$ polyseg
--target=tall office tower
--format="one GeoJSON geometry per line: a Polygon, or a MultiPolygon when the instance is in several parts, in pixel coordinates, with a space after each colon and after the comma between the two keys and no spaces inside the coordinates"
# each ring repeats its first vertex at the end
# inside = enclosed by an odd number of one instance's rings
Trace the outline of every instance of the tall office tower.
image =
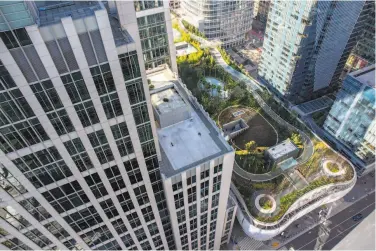
{"type": "MultiPolygon", "coordinates": [[[[158,250],[175,249],[181,245],[176,224],[175,212],[171,206],[171,187],[167,186],[169,177],[163,174],[164,163],[169,162],[160,148],[147,81],[145,66],[152,72],[170,68],[176,73],[175,53],[172,40],[167,1],[118,1],[99,2],[93,1],[70,2],[54,1],[35,2],[13,1],[0,3],[0,97],[0,186],[0,248],[16,250],[85,249],[110,250],[131,249],[158,250]]],[[[208,205],[209,211],[200,214],[210,216],[216,231],[214,237],[209,235],[206,246],[218,248],[220,244],[228,241],[236,209],[227,199],[230,176],[232,168],[230,147],[227,155],[215,147],[216,152],[200,162],[195,162],[189,167],[202,172],[208,170],[209,179],[206,174],[199,185],[201,178],[197,177],[197,194],[203,191],[206,196],[208,184],[214,186],[221,192],[208,190],[208,196],[197,202],[197,207],[212,203],[219,196],[218,206],[208,205]],[[220,182],[220,174],[229,178],[220,182]],[[221,236],[228,238],[222,243],[221,236]]],[[[215,142],[222,140],[220,135],[216,136],[203,127],[202,138],[213,137],[215,142]]],[[[177,152],[184,159],[190,159],[190,154],[177,152]]],[[[191,229],[180,226],[183,232],[191,229]]],[[[207,223],[208,233],[213,230],[207,223]]],[[[220,150],[229,146],[224,144],[220,150]]]]}
{"type": "Polygon", "coordinates": [[[371,2],[361,1],[308,1],[273,1],[270,6],[267,25],[259,70],[260,79],[280,96],[294,103],[298,103],[324,93],[330,87],[336,86],[340,80],[340,76],[346,61],[362,30],[368,7],[371,2]]]}
{"type": "Polygon", "coordinates": [[[188,22],[196,27],[210,40],[219,40],[223,47],[227,47],[236,46],[244,42],[246,33],[251,29],[253,14],[253,1],[243,1],[225,0],[221,1],[215,0],[182,0],[181,3],[182,17],[188,22]]]}
{"type": "Polygon", "coordinates": [[[360,69],[364,67],[375,63],[375,1],[370,1],[369,7],[367,13],[364,28],[359,40],[353,50],[351,55],[348,60],[346,64],[347,72],[351,72],[351,71],[360,69]]]}
{"type": "MultiPolygon", "coordinates": [[[[0,117],[1,209],[0,217],[1,235],[1,249],[155,249],[176,249],[159,169],[159,149],[149,94],[139,33],[142,29],[137,25],[137,18],[143,16],[142,11],[136,12],[134,2],[108,3],[108,10],[100,1],[73,2],[32,2],[0,2],[0,61],[1,75],[0,82],[1,108],[0,117]]],[[[164,15],[147,16],[148,26],[164,20],[164,15]]],[[[146,64],[159,65],[156,51],[156,56],[147,59],[146,64]]],[[[158,57],[166,63],[168,54],[158,57]]],[[[159,8],[166,12],[166,8],[162,3],[159,8]]]]}
{"type": "Polygon", "coordinates": [[[324,129],[328,132],[330,139],[334,142],[339,141],[338,147],[345,154],[350,157],[359,168],[363,168],[374,163],[375,159],[376,135],[376,127],[375,110],[376,106],[375,95],[375,65],[373,65],[348,74],[344,81],[341,89],[337,94],[336,99],[324,124],[324,129]]]}
{"type": "Polygon", "coordinates": [[[267,21],[268,14],[269,10],[269,5],[270,7],[271,0],[257,0],[255,1],[254,2],[254,19],[255,19],[266,25],[267,21]]]}

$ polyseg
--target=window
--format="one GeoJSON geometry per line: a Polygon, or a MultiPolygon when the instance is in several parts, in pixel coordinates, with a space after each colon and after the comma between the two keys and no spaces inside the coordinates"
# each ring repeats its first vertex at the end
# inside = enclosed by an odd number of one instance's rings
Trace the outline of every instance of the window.
{"type": "Polygon", "coordinates": [[[12,207],[10,206],[6,206],[8,207],[0,208],[0,213],[1,217],[11,225],[18,230],[24,229],[25,228],[31,226],[31,224],[12,207]]]}
{"type": "Polygon", "coordinates": [[[124,192],[123,194],[117,195],[117,197],[121,206],[122,206],[123,211],[126,213],[131,210],[135,208],[134,207],[129,194],[128,192],[124,192]]]}
{"type": "Polygon", "coordinates": [[[201,185],[201,197],[204,197],[208,195],[209,193],[209,181],[204,181],[206,182],[202,182],[201,185]]]}
{"type": "Polygon", "coordinates": [[[9,89],[16,87],[16,85],[13,79],[10,75],[8,71],[5,67],[2,61],[0,59],[0,90],[4,90],[9,89]]]}
{"type": "Polygon", "coordinates": [[[133,153],[134,151],[131,139],[125,122],[122,122],[122,123],[112,126],[111,125],[111,129],[121,156],[126,156],[129,154],[133,153]]]}
{"type": "Polygon", "coordinates": [[[159,165],[157,157],[153,157],[151,158],[150,158],[146,160],[145,159],[147,169],[149,170],[147,171],[151,171],[159,168],[159,165]]]}
{"type": "Polygon", "coordinates": [[[47,246],[53,243],[38,230],[36,229],[34,229],[29,231],[25,233],[24,234],[24,235],[40,247],[42,248],[47,246]]]}
{"type": "Polygon", "coordinates": [[[143,205],[149,202],[149,199],[147,194],[146,189],[144,185],[141,185],[141,186],[134,188],[134,190],[139,206],[143,205]]]}
{"type": "Polygon", "coordinates": [[[196,175],[194,175],[192,176],[187,178],[187,185],[190,185],[196,183],[196,175]]]}
{"type": "Polygon", "coordinates": [[[16,89],[6,92],[0,93],[0,126],[1,126],[31,117],[35,116],[35,115],[28,103],[19,90],[20,89],[16,89]]]}
{"type": "Polygon", "coordinates": [[[140,77],[141,75],[136,51],[132,51],[132,52],[122,54],[118,56],[122,70],[125,81],[140,77]]]}
{"type": "Polygon", "coordinates": [[[23,206],[36,220],[41,221],[42,221],[51,217],[51,215],[46,211],[44,207],[42,207],[38,201],[33,197],[31,197],[31,198],[20,201],[19,204],[23,206]]]}
{"type": "Polygon", "coordinates": [[[136,212],[134,212],[132,213],[127,215],[127,218],[132,228],[136,228],[140,226],[141,224],[141,223],[136,212]]]}
{"type": "Polygon", "coordinates": [[[69,183],[42,193],[42,194],[59,213],[62,213],[71,209],[79,206],[88,202],[90,202],[86,195],[77,181],[72,181],[74,182],[69,183]]]}
{"type": "Polygon", "coordinates": [[[69,74],[62,76],[61,77],[62,81],[64,85],[73,104],[84,101],[91,98],[90,97],[90,96],[85,83],[82,76],[80,72],[74,72],[76,73],[69,74]]]}
{"type": "Polygon", "coordinates": [[[95,173],[85,177],[85,180],[93,193],[97,199],[102,197],[108,194],[108,193],[101,179],[97,173],[95,173]]]}
{"type": "Polygon", "coordinates": [[[2,31],[0,34],[0,36],[2,39],[7,48],[10,49],[16,48],[20,46],[25,46],[31,44],[33,44],[32,43],[25,28],[21,28],[10,31],[2,31]]]}
{"type": "Polygon", "coordinates": [[[69,168],[62,159],[60,155],[57,151],[55,147],[50,147],[50,148],[39,151],[22,157],[17,159],[13,160],[14,163],[20,171],[24,173],[31,183],[38,188],[52,183],[68,177],[73,176],[69,168]]]}
{"type": "Polygon", "coordinates": [[[104,221],[102,219],[99,215],[93,206],[89,206],[88,208],[85,208],[77,212],[76,212],[64,217],[64,218],[67,222],[77,233],[88,228],[100,223],[104,221]]]}
{"type": "Polygon", "coordinates": [[[114,221],[113,220],[112,224],[119,235],[120,234],[127,232],[127,229],[122,219],[118,219],[114,221]]]}
{"type": "Polygon", "coordinates": [[[144,0],[142,1],[134,1],[135,8],[137,12],[140,11],[149,9],[153,8],[162,7],[163,5],[163,1],[159,0],[144,0]]]}
{"type": "Polygon", "coordinates": [[[145,158],[147,158],[151,156],[156,154],[156,150],[155,148],[154,141],[152,141],[150,142],[144,143],[141,145],[143,153],[145,158]]]}
{"type": "Polygon", "coordinates": [[[140,79],[138,80],[132,81],[128,83],[126,83],[126,88],[128,93],[128,97],[131,105],[132,105],[145,101],[145,96],[143,86],[142,79],[140,79]]]}
{"type": "Polygon", "coordinates": [[[194,186],[188,189],[188,203],[192,203],[192,202],[196,201],[197,198],[196,193],[196,186],[194,186]]]}
{"type": "Polygon", "coordinates": [[[64,142],[64,144],[67,150],[71,156],[77,167],[80,171],[81,172],[85,171],[94,167],[87,153],[86,152],[84,147],[79,137],[72,140],[64,142]]]}
{"type": "Polygon", "coordinates": [[[111,199],[107,199],[107,200],[100,202],[100,204],[105,213],[109,219],[113,219],[111,218],[118,216],[119,214],[114,204],[111,199]]]}
{"type": "Polygon", "coordinates": [[[74,128],[68,115],[65,109],[62,109],[56,112],[52,112],[48,114],[47,115],[50,120],[51,123],[58,134],[60,136],[68,133],[74,131],[74,128]]]}
{"type": "Polygon", "coordinates": [[[126,234],[128,235],[125,235],[122,237],[121,238],[125,246],[128,248],[135,244],[130,235],[131,234],[126,234]]]}
{"type": "Polygon", "coordinates": [[[63,107],[63,105],[55,88],[50,80],[46,80],[41,83],[37,83],[30,86],[31,88],[38,100],[45,112],[47,112],[58,109],[63,107]]]}
{"type": "Polygon", "coordinates": [[[132,107],[132,110],[136,125],[142,124],[150,121],[150,119],[148,113],[147,104],[145,103],[141,103],[143,104],[139,104],[132,107]]]}
{"type": "Polygon", "coordinates": [[[129,136],[129,132],[127,128],[127,126],[125,122],[123,122],[116,125],[111,126],[111,128],[114,138],[117,139],[124,137],[129,136]]]}
{"type": "Polygon", "coordinates": [[[181,193],[178,193],[174,195],[175,207],[177,209],[184,206],[184,201],[183,192],[179,192],[181,193]]]}
{"type": "Polygon", "coordinates": [[[109,119],[122,115],[123,113],[118,95],[116,92],[111,94],[110,94],[100,97],[107,119],[109,119]]]}
{"type": "Polygon", "coordinates": [[[69,233],[57,222],[56,221],[52,221],[52,222],[46,224],[43,226],[57,238],[60,240],[63,240],[65,238],[70,237],[69,233]]]}
{"type": "Polygon", "coordinates": [[[75,105],[74,107],[79,118],[83,126],[84,127],[85,127],[99,123],[99,119],[96,112],[93,104],[92,101],[87,101],[83,103],[75,105]]]}
{"type": "Polygon", "coordinates": [[[36,118],[25,121],[17,123],[0,129],[0,149],[7,153],[27,147],[49,139],[44,129],[37,118],[36,118]]]}
{"type": "Polygon", "coordinates": [[[115,159],[114,158],[114,157],[111,150],[104,132],[103,130],[101,130],[88,134],[88,137],[100,162],[102,164],[109,162],[115,159]]]}
{"type": "Polygon", "coordinates": [[[116,89],[112,74],[108,63],[107,63],[100,66],[96,66],[91,68],[90,69],[97,91],[99,96],[104,95],[102,94],[110,93],[116,91],[116,89]]]}
{"type": "Polygon", "coordinates": [[[213,178],[213,193],[220,190],[221,182],[221,175],[217,175],[219,176],[213,178]]]}
{"type": "Polygon", "coordinates": [[[172,185],[173,191],[176,191],[180,189],[181,187],[182,189],[182,182],[180,182],[182,181],[178,182],[172,185]]]}
{"type": "Polygon", "coordinates": [[[138,134],[140,139],[140,143],[142,143],[153,139],[153,137],[151,125],[150,123],[146,123],[148,124],[141,125],[137,127],[138,134]]]}
{"type": "Polygon", "coordinates": [[[176,212],[178,221],[178,223],[181,223],[186,220],[185,213],[184,209],[181,210],[176,212]]]}
{"type": "Polygon", "coordinates": [[[151,206],[147,206],[149,207],[144,208],[141,210],[144,218],[146,222],[152,221],[154,218],[154,216],[151,206]]]}
{"type": "Polygon", "coordinates": [[[90,246],[88,247],[93,247],[96,245],[100,244],[105,241],[110,239],[114,237],[113,236],[107,227],[104,225],[105,226],[98,227],[93,230],[80,235],[80,237],[90,246]]]}

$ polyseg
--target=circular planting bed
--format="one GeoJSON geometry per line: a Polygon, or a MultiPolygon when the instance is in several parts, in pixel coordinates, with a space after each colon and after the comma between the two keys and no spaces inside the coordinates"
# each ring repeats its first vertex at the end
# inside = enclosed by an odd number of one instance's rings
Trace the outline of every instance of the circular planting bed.
{"type": "Polygon", "coordinates": [[[221,127],[224,124],[237,120],[241,118],[246,122],[249,128],[233,139],[234,144],[240,149],[245,150],[245,144],[251,141],[255,141],[258,146],[263,147],[267,147],[274,146],[278,141],[278,136],[277,132],[273,126],[261,115],[257,112],[250,108],[244,107],[228,107],[220,113],[218,120],[221,127]],[[232,116],[235,114],[240,114],[237,116],[232,116]]]}
{"type": "Polygon", "coordinates": [[[255,200],[255,205],[258,211],[264,214],[269,214],[273,213],[276,209],[276,203],[275,199],[271,196],[266,194],[261,194],[257,196],[255,200]]]}
{"type": "Polygon", "coordinates": [[[340,163],[337,162],[333,160],[324,160],[322,166],[323,164],[323,169],[326,175],[331,176],[339,176],[345,174],[345,170],[340,163]]]}

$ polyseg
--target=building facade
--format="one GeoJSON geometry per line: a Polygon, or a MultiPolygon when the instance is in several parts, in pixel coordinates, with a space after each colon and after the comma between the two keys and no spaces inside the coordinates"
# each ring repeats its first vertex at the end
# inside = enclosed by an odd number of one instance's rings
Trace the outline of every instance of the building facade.
{"type": "MultiPolygon", "coordinates": [[[[174,233],[177,250],[218,250],[222,244],[228,244],[232,227],[235,218],[236,208],[235,204],[228,200],[234,159],[234,151],[221,135],[220,131],[182,82],[171,74],[160,73],[164,76],[173,76],[169,79],[165,79],[151,91],[151,100],[157,124],[157,132],[162,153],[161,172],[165,190],[166,198],[174,233]]],[[[151,77],[153,83],[155,78],[159,78],[157,74],[151,77]]]]}
{"type": "Polygon", "coordinates": [[[253,8],[253,1],[230,1],[232,0],[221,1],[205,0],[207,1],[197,0],[182,0],[181,3],[182,18],[199,29],[209,40],[216,40],[220,41],[222,46],[227,48],[228,47],[236,46],[244,43],[246,33],[252,28],[253,8]]]}
{"type": "Polygon", "coordinates": [[[294,103],[300,103],[323,93],[330,87],[335,87],[340,81],[340,77],[346,62],[362,31],[370,2],[362,1],[274,1],[270,5],[267,25],[259,70],[260,80],[272,89],[278,95],[294,103]]]}
{"type": "Polygon", "coordinates": [[[254,18],[262,23],[266,25],[268,16],[269,8],[271,1],[272,0],[257,0],[255,1],[254,2],[254,18]]]}
{"type": "MultiPolygon", "coordinates": [[[[376,106],[375,95],[375,65],[373,65],[351,73],[345,79],[342,88],[337,94],[336,99],[324,124],[324,129],[336,140],[340,142],[339,150],[342,148],[346,155],[353,155],[362,161],[356,166],[365,167],[374,163],[375,159],[376,134],[375,111],[376,106]]],[[[354,160],[355,163],[360,161],[354,160]]]]}
{"type": "Polygon", "coordinates": [[[370,1],[369,8],[367,8],[366,19],[364,26],[364,28],[359,40],[353,50],[349,58],[346,63],[346,74],[353,71],[358,70],[366,66],[371,65],[375,63],[375,43],[374,45],[375,39],[375,5],[374,1],[370,1]]]}
{"type": "MultiPolygon", "coordinates": [[[[177,74],[168,1],[50,2],[34,2],[14,1],[0,3],[0,122],[0,199],[0,248],[16,250],[86,249],[107,250],[174,250],[181,246],[177,238],[177,233],[170,206],[168,188],[162,172],[163,156],[159,143],[147,81],[147,73],[169,68],[177,74]]],[[[212,218],[218,221],[219,235],[208,237],[207,247],[219,247],[221,242],[224,213],[219,213],[212,218]]],[[[222,185],[225,204],[219,204],[226,207],[226,186],[222,185]]]]}

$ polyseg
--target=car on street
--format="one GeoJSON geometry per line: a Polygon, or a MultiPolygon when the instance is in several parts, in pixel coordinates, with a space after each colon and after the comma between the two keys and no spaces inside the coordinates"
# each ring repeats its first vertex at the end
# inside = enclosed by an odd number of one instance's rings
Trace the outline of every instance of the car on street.
{"type": "Polygon", "coordinates": [[[358,221],[362,219],[363,217],[363,215],[359,213],[360,214],[357,214],[352,217],[354,221],[358,221]]]}

